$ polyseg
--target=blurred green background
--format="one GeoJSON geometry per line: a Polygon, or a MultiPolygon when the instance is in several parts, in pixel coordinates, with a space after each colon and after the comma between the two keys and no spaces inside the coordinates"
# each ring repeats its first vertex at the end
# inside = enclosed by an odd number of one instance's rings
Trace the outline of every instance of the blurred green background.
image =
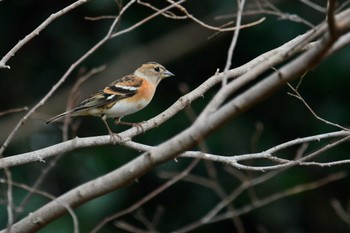
{"type": "MultiPolygon", "coordinates": [[[[124,119],[136,122],[146,120],[160,113],[177,100],[182,94],[179,87],[185,83],[191,91],[214,74],[217,68],[223,70],[232,33],[226,32],[212,37],[215,32],[204,28],[188,20],[172,20],[160,16],[130,32],[111,40],[88,58],[72,73],[62,87],[52,97],[25,125],[5,152],[5,156],[19,154],[52,145],[62,140],[61,124],[43,125],[46,119],[65,110],[69,90],[78,78],[81,71],[105,65],[107,69],[85,83],[79,96],[83,99],[121,75],[128,74],[144,62],[156,61],[166,66],[177,77],[162,81],[151,104],[145,109],[124,119]]],[[[91,1],[58,19],[16,53],[8,63],[10,70],[0,70],[0,111],[24,106],[33,107],[62,76],[70,66],[105,35],[112,20],[87,21],[83,18],[87,16],[115,15],[119,7],[111,0],[91,1]]],[[[233,155],[261,151],[288,140],[338,130],[316,120],[301,102],[286,94],[291,90],[284,88],[254,108],[225,125],[205,141],[208,151],[216,154],[233,155]],[[263,128],[256,144],[252,142],[258,126],[263,128]]],[[[347,177],[318,189],[282,199],[241,216],[241,220],[246,232],[349,232],[349,227],[336,214],[330,203],[331,198],[339,199],[345,208],[350,209],[349,184],[350,179],[347,177]]],[[[345,48],[325,61],[306,76],[300,89],[302,95],[320,116],[344,126],[349,126],[350,48],[345,48]]],[[[108,146],[78,150],[63,156],[39,188],[57,196],[81,184],[115,169],[133,159],[141,153],[119,146],[108,146]]],[[[220,200],[213,190],[191,182],[181,181],[142,207],[143,214],[150,220],[161,208],[162,212],[156,229],[162,232],[173,231],[203,216],[220,200]]],[[[165,172],[180,172],[190,163],[191,159],[180,159],[158,167],[129,186],[106,195],[77,208],[81,232],[88,232],[105,217],[126,208],[165,182],[159,175],[165,172]]],[[[15,44],[53,13],[68,5],[72,1],[32,1],[5,0],[0,3],[0,57],[4,56],[15,44]]],[[[266,20],[261,25],[242,30],[233,57],[233,67],[237,67],[309,30],[305,24],[282,20],[275,16],[266,15],[266,20]]],[[[317,180],[333,173],[348,170],[349,164],[331,168],[301,167],[289,169],[268,181],[243,193],[232,204],[238,208],[248,204],[253,196],[261,198],[296,185],[317,180]]],[[[193,15],[209,24],[220,26],[233,19],[216,19],[217,16],[232,14],[236,9],[236,1],[192,0],[183,4],[193,15]]],[[[181,112],[164,124],[134,138],[138,142],[151,145],[157,145],[189,126],[191,122],[185,112],[181,112]]],[[[324,20],[324,15],[297,1],[272,1],[281,11],[298,15],[315,25],[324,20]]],[[[49,165],[49,160],[44,163],[35,163],[12,168],[13,181],[33,185],[40,173],[49,165]]],[[[99,118],[81,118],[77,136],[82,137],[106,134],[106,130],[99,118]]],[[[211,164],[217,173],[217,179],[227,194],[242,183],[229,172],[229,168],[221,164],[211,164]]],[[[154,12],[150,9],[135,5],[124,16],[117,30],[125,29],[154,12]]],[[[344,144],[320,156],[319,161],[333,161],[349,158],[350,145],[344,144]]],[[[232,221],[228,220],[199,227],[195,232],[237,232],[232,221]]],[[[24,113],[6,115],[0,118],[0,133],[2,142],[24,113]]],[[[72,223],[70,216],[64,216],[39,232],[72,232],[72,223]]],[[[190,105],[194,113],[199,113],[219,88],[218,86],[190,105]]],[[[48,201],[45,197],[34,195],[19,218],[23,217],[48,201]]],[[[1,185],[0,228],[5,228],[7,219],[5,197],[6,185],[1,185]]],[[[193,171],[194,176],[209,178],[206,162],[200,162],[193,171]]],[[[121,218],[135,226],[144,228],[134,213],[121,218]]],[[[19,188],[14,188],[14,200],[16,205],[20,204],[26,192],[19,188]]],[[[258,177],[267,173],[239,171],[234,172],[250,177],[258,177]]],[[[99,232],[125,232],[109,224],[99,232]]],[[[291,159],[298,148],[293,148],[280,156],[291,159]]],[[[246,16],[242,22],[251,22],[263,16],[246,16]]],[[[165,1],[152,1],[157,7],[166,6],[165,1]]],[[[307,152],[314,151],[320,144],[311,144],[307,152]]],[[[113,126],[115,132],[121,131],[127,127],[113,126]]],[[[247,1],[248,10],[256,1],[247,1]]],[[[258,165],[262,161],[254,161],[249,165],[258,165]]],[[[326,1],[318,1],[318,4],[325,6],[326,1]]]]}

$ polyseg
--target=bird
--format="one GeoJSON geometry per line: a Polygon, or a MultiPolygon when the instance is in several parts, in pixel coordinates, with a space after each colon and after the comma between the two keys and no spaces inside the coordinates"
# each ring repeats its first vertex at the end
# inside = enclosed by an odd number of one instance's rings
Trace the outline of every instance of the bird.
{"type": "Polygon", "coordinates": [[[161,80],[175,75],[160,64],[155,62],[148,62],[143,64],[132,73],[123,77],[117,79],[108,85],[103,89],[96,92],[76,106],[72,109],[62,113],[47,120],[46,124],[56,121],[69,114],[71,117],[90,116],[100,117],[108,130],[109,135],[114,139],[114,135],[107,122],[107,118],[114,118],[115,124],[122,124],[132,126],[138,125],[138,123],[122,122],[121,118],[139,111],[147,106],[151,101],[155,93],[157,87],[161,80]]]}

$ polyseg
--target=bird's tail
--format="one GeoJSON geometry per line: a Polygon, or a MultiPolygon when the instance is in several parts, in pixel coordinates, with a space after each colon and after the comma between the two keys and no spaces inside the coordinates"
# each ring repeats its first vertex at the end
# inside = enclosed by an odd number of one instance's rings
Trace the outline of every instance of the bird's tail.
{"type": "Polygon", "coordinates": [[[74,112],[71,110],[69,111],[65,111],[67,112],[62,113],[51,118],[46,121],[45,124],[50,124],[52,122],[56,121],[61,118],[68,114],[72,114],[74,112]]]}

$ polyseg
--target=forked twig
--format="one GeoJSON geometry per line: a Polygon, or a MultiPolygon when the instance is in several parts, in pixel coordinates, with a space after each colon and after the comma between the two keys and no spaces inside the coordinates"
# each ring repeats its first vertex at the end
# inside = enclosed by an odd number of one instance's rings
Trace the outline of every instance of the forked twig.
{"type": "MultiPolygon", "coordinates": [[[[79,231],[79,226],[78,219],[73,209],[68,205],[57,200],[56,201],[56,197],[48,193],[43,191],[36,188],[30,187],[27,185],[19,183],[5,179],[0,179],[0,183],[4,183],[7,184],[11,183],[11,186],[14,186],[22,189],[27,191],[31,193],[34,193],[47,198],[53,201],[55,201],[59,204],[66,208],[68,212],[71,216],[73,221],[74,229],[74,233],[78,233],[79,231]]],[[[21,209],[20,205],[19,207],[15,207],[17,208],[15,209],[21,209]]],[[[15,208],[14,205],[13,208],[15,208]]],[[[22,210],[18,211],[20,212],[22,210]]]]}
{"type": "MultiPolygon", "coordinates": [[[[291,84],[287,83],[288,86],[292,89],[294,93],[288,93],[290,92],[286,93],[300,100],[307,108],[314,117],[318,120],[326,124],[331,125],[340,129],[348,131],[349,129],[340,125],[329,121],[317,115],[314,110],[310,107],[303,97],[302,97],[296,87],[295,89],[291,84]]],[[[298,86],[299,87],[300,83],[298,86]]]]}
{"type": "Polygon", "coordinates": [[[166,189],[170,187],[180,180],[184,177],[188,175],[191,170],[196,166],[199,161],[199,159],[197,159],[192,161],[190,165],[184,170],[176,176],[171,179],[148,194],[127,208],[116,213],[106,218],[95,227],[91,232],[91,233],[95,233],[99,231],[103,226],[112,221],[122,216],[132,212],[139,208],[146,203],[161,193],[166,189]]]}

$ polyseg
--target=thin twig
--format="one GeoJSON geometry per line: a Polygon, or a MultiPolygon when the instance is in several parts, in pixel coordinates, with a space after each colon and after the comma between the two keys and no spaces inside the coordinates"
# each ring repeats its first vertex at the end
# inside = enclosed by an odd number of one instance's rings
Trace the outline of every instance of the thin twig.
{"type": "Polygon", "coordinates": [[[324,119],[324,118],[318,116],[314,111],[308,104],[305,100],[300,94],[298,90],[288,83],[286,84],[292,89],[294,93],[287,93],[290,95],[300,100],[307,108],[316,119],[321,121],[322,122],[326,124],[331,125],[340,129],[348,131],[349,129],[340,125],[329,121],[324,119]]]}
{"type": "Polygon", "coordinates": [[[139,208],[146,203],[179,181],[189,174],[190,171],[196,166],[199,161],[199,159],[197,159],[192,161],[190,165],[184,170],[176,176],[171,179],[148,194],[127,208],[116,213],[106,218],[95,227],[91,232],[91,233],[95,233],[99,231],[103,226],[112,221],[122,216],[132,212],[139,208]]]}
{"type": "Polygon", "coordinates": [[[224,220],[230,217],[244,214],[261,207],[283,198],[300,193],[313,190],[328,184],[335,181],[345,178],[347,176],[343,171],[338,173],[332,174],[326,177],[316,181],[304,184],[301,184],[296,186],[274,194],[270,196],[261,199],[253,203],[247,205],[241,208],[235,212],[229,212],[222,214],[218,215],[207,223],[212,223],[224,220]]]}
{"type": "Polygon", "coordinates": [[[350,4],[350,1],[348,0],[347,0],[342,3],[341,4],[336,11],[337,13],[343,10],[344,9],[346,8],[344,7],[348,7],[346,6],[350,4]]]}
{"type": "Polygon", "coordinates": [[[145,214],[142,209],[139,209],[134,215],[134,217],[138,220],[147,228],[149,232],[154,232],[154,233],[158,232],[152,222],[146,218],[145,214]]]}
{"type": "Polygon", "coordinates": [[[79,0],[62,9],[57,12],[52,14],[43,22],[33,31],[29,34],[27,35],[14,46],[0,61],[0,69],[5,68],[10,69],[10,66],[5,64],[10,60],[10,58],[14,56],[16,52],[17,52],[27,43],[36,36],[43,30],[51,23],[58,18],[76,8],[89,1],[90,0],[79,0]]]}
{"type": "Polygon", "coordinates": [[[28,107],[26,106],[24,107],[11,109],[1,112],[0,113],[0,117],[8,114],[21,112],[24,111],[28,111],[28,107]]]}
{"type": "MultiPolygon", "coordinates": [[[[186,15],[182,16],[179,16],[175,15],[171,12],[162,10],[155,7],[149,3],[146,3],[139,0],[138,3],[139,3],[152,9],[158,12],[164,16],[168,18],[177,19],[175,20],[182,19],[189,19],[200,25],[205,28],[219,32],[222,32],[233,31],[239,28],[235,27],[226,27],[226,26],[231,24],[232,23],[226,24],[225,24],[221,27],[217,27],[207,24],[204,22],[198,19],[188,12],[187,9],[181,6],[180,3],[175,5],[175,3],[173,0],[167,0],[169,3],[174,4],[174,7],[178,8],[181,11],[186,15]]],[[[240,24],[240,29],[251,27],[257,25],[261,23],[266,19],[262,18],[258,20],[247,24],[241,25],[240,24]]]]}
{"type": "Polygon", "coordinates": [[[117,17],[114,15],[107,15],[105,16],[91,17],[87,16],[83,18],[86,20],[95,21],[107,19],[114,19],[117,17]]]}
{"type": "Polygon", "coordinates": [[[11,233],[12,226],[14,222],[13,205],[14,207],[13,196],[13,188],[12,183],[13,183],[12,179],[12,175],[10,169],[8,168],[4,169],[4,170],[6,177],[6,178],[9,182],[7,184],[6,196],[7,200],[7,214],[8,218],[7,225],[7,231],[11,233]]]}
{"type": "MultiPolygon", "coordinates": [[[[316,27],[310,22],[296,14],[286,13],[288,12],[283,12],[270,2],[268,1],[264,1],[264,6],[260,4],[260,0],[256,1],[257,9],[253,9],[245,11],[241,14],[244,16],[248,16],[251,15],[256,16],[261,14],[277,16],[279,20],[287,20],[298,23],[301,23],[311,28],[312,28],[316,27]]],[[[215,17],[215,19],[219,20],[224,19],[235,17],[238,15],[234,14],[229,14],[227,15],[223,15],[215,17]]]]}
{"type": "MultiPolygon", "coordinates": [[[[226,198],[222,200],[218,203],[210,210],[203,216],[200,219],[189,224],[176,230],[177,233],[184,233],[190,231],[203,225],[209,222],[213,218],[226,206],[231,203],[240,195],[249,188],[255,185],[257,185],[265,182],[279,174],[282,171],[275,171],[263,175],[259,177],[254,178],[250,180],[249,179],[244,181],[237,187],[228,194],[226,198]]],[[[236,209],[232,212],[237,212],[238,210],[236,209]]]]}
{"type": "MultiPolygon", "coordinates": [[[[240,216],[247,213],[271,203],[286,197],[300,193],[313,190],[343,178],[346,177],[346,173],[336,173],[319,180],[312,182],[295,186],[296,187],[289,188],[274,194],[258,200],[251,202],[251,203],[236,210],[227,212],[222,214],[216,214],[219,212],[216,210],[213,215],[209,216],[203,222],[203,218],[200,219],[188,225],[176,230],[176,233],[185,233],[193,230],[198,228],[206,224],[213,223],[225,220],[236,216],[240,216]]],[[[221,204],[224,205],[224,203],[221,204]]]]}
{"type": "MultiPolygon", "coordinates": [[[[23,184],[8,180],[9,179],[0,179],[0,183],[4,183],[8,184],[11,183],[11,185],[22,189],[28,191],[28,192],[37,194],[45,197],[53,201],[55,201],[59,204],[66,208],[68,212],[71,216],[73,221],[74,229],[74,233],[78,233],[79,232],[79,228],[78,219],[74,211],[70,206],[60,202],[56,199],[56,197],[48,193],[38,189],[31,187],[30,187],[27,185],[23,184]]],[[[19,208],[21,207],[17,207],[17,209],[19,208]]],[[[9,228],[6,230],[10,230],[9,228]]]]}
{"type": "Polygon", "coordinates": [[[332,40],[336,40],[338,36],[338,30],[335,19],[336,1],[337,0],[328,0],[327,5],[327,16],[326,20],[327,20],[329,31],[332,40]]]}
{"type": "Polygon", "coordinates": [[[337,162],[322,163],[312,162],[304,162],[310,159],[341,143],[345,142],[349,139],[350,135],[350,131],[339,131],[337,132],[317,135],[303,138],[299,138],[273,147],[265,151],[258,153],[230,156],[212,155],[214,154],[202,153],[191,152],[189,151],[181,154],[182,157],[199,158],[216,162],[220,162],[240,169],[246,170],[263,171],[280,169],[284,167],[299,165],[300,166],[331,166],[349,163],[349,160],[342,160],[342,162],[337,161],[337,162]],[[302,158],[295,160],[289,160],[278,158],[271,155],[289,147],[314,141],[319,141],[323,139],[330,138],[334,138],[337,137],[344,137],[332,143],[327,145],[320,149],[302,158]],[[242,161],[251,160],[253,159],[270,159],[281,164],[276,165],[264,166],[263,167],[255,166],[251,166],[243,165],[238,162],[242,161]]]}
{"type": "Polygon", "coordinates": [[[322,13],[326,13],[327,9],[326,11],[326,8],[319,5],[311,1],[307,0],[298,0],[301,2],[313,9],[322,13]]]}
{"type": "MultiPolygon", "coordinates": [[[[226,66],[225,64],[224,72],[229,70],[231,67],[233,53],[236,46],[237,41],[240,29],[240,27],[242,19],[242,15],[245,3],[245,0],[237,0],[238,9],[237,10],[237,16],[236,23],[235,27],[238,28],[234,31],[232,39],[227,53],[226,66]]],[[[227,79],[223,79],[222,85],[226,85],[227,83],[227,79]]]]}
{"type": "Polygon", "coordinates": [[[118,32],[113,33],[111,36],[111,38],[113,38],[125,33],[129,32],[137,28],[145,23],[158,16],[170,9],[188,0],[181,0],[179,1],[174,3],[160,10],[149,16],[129,27],[125,29],[118,32]]]}
{"type": "Polygon", "coordinates": [[[339,201],[336,199],[332,199],[330,202],[336,213],[343,222],[345,222],[350,228],[350,213],[346,212],[339,201]]]}
{"type": "MultiPolygon", "coordinates": [[[[163,16],[167,18],[175,19],[176,20],[181,19],[185,19],[188,17],[186,16],[179,16],[174,14],[174,13],[170,11],[166,11],[162,13],[163,16]]],[[[142,0],[138,0],[137,3],[141,5],[145,6],[155,11],[159,11],[160,9],[154,6],[150,3],[141,1],[142,0]]],[[[170,2],[172,4],[175,2],[172,2],[174,1],[170,2]]]]}
{"type": "Polygon", "coordinates": [[[152,231],[143,230],[130,224],[125,221],[115,221],[114,224],[114,226],[128,232],[133,233],[156,233],[152,231]]]}

